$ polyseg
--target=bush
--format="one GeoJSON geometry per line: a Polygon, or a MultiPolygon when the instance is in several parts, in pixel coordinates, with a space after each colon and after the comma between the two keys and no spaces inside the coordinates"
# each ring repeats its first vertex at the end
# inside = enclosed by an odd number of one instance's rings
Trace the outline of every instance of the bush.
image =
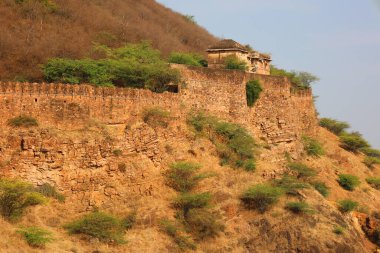
{"type": "Polygon", "coordinates": [[[136,215],[137,215],[136,211],[134,211],[132,212],[124,218],[122,220],[122,226],[127,230],[132,229],[136,222],[136,215]]]}
{"type": "Polygon", "coordinates": [[[291,82],[294,88],[299,89],[307,89],[311,87],[312,83],[313,83],[319,80],[319,78],[307,72],[301,72],[289,71],[282,69],[276,68],[275,66],[271,66],[270,73],[271,75],[276,76],[283,76],[288,78],[291,82]]]}
{"type": "Polygon", "coordinates": [[[54,241],[54,239],[52,236],[51,232],[45,230],[41,228],[35,227],[27,227],[29,228],[25,228],[17,230],[17,233],[20,233],[24,238],[29,245],[33,247],[38,247],[43,248],[48,243],[54,241]]]}
{"type": "Polygon", "coordinates": [[[274,187],[266,184],[259,184],[249,188],[240,198],[244,204],[246,208],[258,210],[259,212],[263,213],[266,211],[273,205],[278,202],[279,197],[283,194],[283,190],[282,189],[278,187],[274,187]]]}
{"type": "Polygon", "coordinates": [[[89,214],[88,214],[81,218],[66,225],[65,224],[65,229],[67,229],[70,234],[84,234],[98,239],[103,242],[110,243],[124,243],[123,237],[125,228],[123,222],[119,219],[111,215],[101,212],[94,212],[89,214]]]}
{"type": "Polygon", "coordinates": [[[356,153],[357,152],[361,149],[370,147],[370,146],[366,140],[358,133],[344,133],[340,135],[340,140],[342,148],[347,149],[345,150],[351,151],[356,153]]]}
{"type": "Polygon", "coordinates": [[[160,127],[167,128],[169,124],[170,118],[170,114],[169,112],[157,107],[152,107],[154,108],[145,109],[143,112],[143,121],[153,127],[160,127]]]}
{"type": "Polygon", "coordinates": [[[235,168],[246,167],[244,168],[251,171],[254,166],[253,148],[256,146],[253,139],[246,129],[237,124],[229,123],[201,113],[200,113],[189,116],[188,124],[194,127],[196,132],[206,137],[213,142],[216,147],[222,165],[227,164],[235,168]]]}
{"type": "Polygon", "coordinates": [[[14,221],[18,219],[22,215],[24,211],[27,207],[42,204],[46,202],[46,199],[39,193],[35,191],[32,185],[23,182],[7,180],[0,180],[0,211],[2,216],[7,220],[14,221]]]}
{"type": "Polygon", "coordinates": [[[302,182],[301,182],[296,178],[292,176],[288,175],[284,175],[281,179],[277,179],[273,181],[274,185],[283,189],[286,194],[292,195],[296,195],[300,189],[308,188],[308,185],[302,182]]]}
{"type": "Polygon", "coordinates": [[[303,140],[304,148],[307,154],[307,155],[312,156],[318,157],[324,155],[324,151],[320,143],[316,140],[310,137],[306,136],[305,136],[301,139],[303,140]]]}
{"type": "Polygon", "coordinates": [[[375,149],[367,147],[368,148],[362,148],[359,150],[367,156],[370,157],[379,158],[380,160],[380,150],[375,149]]]}
{"type": "Polygon", "coordinates": [[[344,230],[346,229],[340,226],[335,226],[333,230],[334,233],[338,235],[340,235],[344,234],[344,230]]]}
{"type": "Polygon", "coordinates": [[[57,199],[60,202],[64,202],[65,200],[65,196],[57,191],[56,188],[47,183],[44,183],[44,184],[38,187],[37,188],[37,192],[38,192],[45,196],[45,197],[49,197],[57,199]]]}
{"type": "Polygon", "coordinates": [[[186,53],[174,52],[170,54],[168,62],[178,64],[183,64],[192,66],[207,67],[207,61],[200,55],[192,53],[186,53]]]}
{"type": "Polygon", "coordinates": [[[122,150],[118,149],[115,150],[114,149],[112,153],[117,157],[121,156],[122,154],[122,150]]]}
{"type": "Polygon", "coordinates": [[[360,186],[360,181],[358,177],[353,175],[347,174],[342,174],[338,175],[339,179],[338,178],[338,183],[345,189],[349,191],[353,191],[359,184],[360,186]]]}
{"type": "Polygon", "coordinates": [[[179,162],[171,165],[171,169],[166,173],[168,185],[174,189],[174,190],[182,192],[186,192],[191,191],[195,187],[196,187],[199,181],[210,176],[209,174],[195,174],[201,166],[200,164],[185,162],[179,162]]]}
{"type": "Polygon", "coordinates": [[[371,157],[367,156],[364,160],[363,162],[367,167],[371,169],[372,167],[373,169],[375,164],[376,165],[380,164],[380,158],[375,157],[371,157]]]}
{"type": "Polygon", "coordinates": [[[244,71],[247,70],[247,63],[243,61],[238,59],[237,57],[233,56],[229,57],[228,56],[225,60],[225,67],[226,69],[235,70],[240,70],[244,71]]]}
{"type": "Polygon", "coordinates": [[[339,135],[343,133],[346,129],[350,128],[350,126],[348,123],[339,121],[333,119],[327,118],[324,118],[320,119],[320,126],[321,126],[327,129],[331,132],[337,135],[339,135]]]}
{"type": "Polygon", "coordinates": [[[378,177],[370,177],[366,179],[367,183],[371,185],[374,188],[380,190],[380,178],[378,177]]]}
{"type": "Polygon", "coordinates": [[[196,209],[203,208],[209,205],[209,203],[211,199],[211,194],[207,192],[205,193],[196,194],[190,193],[184,193],[178,196],[174,201],[173,205],[175,208],[179,208],[183,210],[183,214],[185,219],[187,218],[188,214],[191,209],[196,209]]]}
{"type": "Polygon", "coordinates": [[[311,177],[313,177],[317,175],[317,172],[313,169],[308,167],[308,166],[301,163],[289,163],[288,166],[288,168],[292,171],[296,172],[299,179],[307,179],[311,177]]]}
{"type": "Polygon", "coordinates": [[[161,59],[159,51],[153,49],[149,43],[144,42],[139,44],[128,44],[124,47],[113,49],[103,46],[99,46],[96,48],[104,57],[96,60],[92,59],[70,60],[72,59],[54,58],[49,60],[42,68],[45,79],[50,82],[59,82],[76,84],[83,83],[89,83],[101,86],[111,86],[141,88],[145,88],[157,92],[162,92],[168,89],[167,84],[179,82],[179,70],[171,69],[167,63],[161,59]]]}
{"type": "Polygon", "coordinates": [[[220,218],[218,214],[213,213],[208,210],[204,209],[198,209],[194,210],[190,210],[186,218],[185,224],[187,229],[194,235],[199,239],[209,238],[216,237],[220,232],[224,230],[224,225],[220,222],[220,218]]]}
{"type": "Polygon", "coordinates": [[[345,212],[350,212],[354,210],[358,207],[358,202],[353,201],[349,199],[343,199],[345,200],[338,201],[339,209],[342,212],[347,213],[345,212]]]}
{"type": "Polygon", "coordinates": [[[323,182],[317,181],[313,182],[312,184],[317,191],[323,196],[326,197],[328,196],[330,192],[330,188],[323,182]]]}
{"type": "Polygon", "coordinates": [[[314,213],[314,211],[307,203],[303,202],[288,202],[285,207],[287,209],[294,213],[299,214],[310,214],[314,213]]]}
{"type": "Polygon", "coordinates": [[[36,119],[32,117],[28,116],[21,115],[21,116],[16,117],[8,120],[8,125],[14,127],[29,127],[38,126],[38,123],[36,119]]]}
{"type": "Polygon", "coordinates": [[[168,220],[165,220],[161,222],[161,229],[173,238],[174,242],[176,243],[181,250],[192,249],[190,250],[195,250],[196,246],[190,236],[186,236],[183,231],[182,231],[176,227],[178,226],[172,222],[168,220]]]}
{"type": "Polygon", "coordinates": [[[246,91],[247,105],[250,107],[252,107],[259,98],[262,91],[263,90],[261,85],[259,81],[257,80],[252,80],[246,83],[246,91]]]}
{"type": "Polygon", "coordinates": [[[256,163],[254,159],[249,159],[245,161],[244,167],[246,171],[253,172],[256,170],[256,163]]]}

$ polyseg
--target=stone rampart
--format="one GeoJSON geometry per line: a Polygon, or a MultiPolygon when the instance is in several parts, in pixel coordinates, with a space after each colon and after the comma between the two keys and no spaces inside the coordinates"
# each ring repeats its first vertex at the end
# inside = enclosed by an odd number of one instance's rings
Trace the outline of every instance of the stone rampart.
{"type": "Polygon", "coordinates": [[[262,140],[271,143],[290,143],[304,133],[313,133],[316,128],[316,118],[311,91],[292,91],[290,82],[286,78],[252,74],[239,71],[211,69],[175,65],[181,72],[183,79],[178,93],[154,93],[148,90],[98,87],[87,85],[75,85],[36,83],[0,83],[0,123],[5,124],[8,119],[21,115],[30,115],[37,118],[39,122],[65,128],[78,127],[86,120],[93,118],[107,124],[123,124],[132,116],[138,115],[143,108],[158,106],[170,111],[173,116],[184,117],[191,110],[203,110],[216,116],[243,124],[262,140]],[[247,107],[245,87],[246,82],[252,79],[259,79],[264,90],[253,108],[247,107]]]}

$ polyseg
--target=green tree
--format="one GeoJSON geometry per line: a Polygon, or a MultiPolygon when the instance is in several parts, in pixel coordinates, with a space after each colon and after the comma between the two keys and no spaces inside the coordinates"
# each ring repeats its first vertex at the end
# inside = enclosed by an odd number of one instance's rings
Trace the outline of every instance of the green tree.
{"type": "Polygon", "coordinates": [[[152,48],[149,43],[144,42],[139,44],[128,44],[123,47],[112,49],[106,46],[97,46],[96,49],[103,57],[99,59],[87,59],[75,60],[60,58],[56,58],[50,59],[47,63],[42,66],[44,77],[48,82],[59,82],[76,84],[83,83],[89,83],[101,86],[109,86],[128,87],[149,89],[156,92],[162,92],[167,90],[167,85],[171,83],[179,83],[179,74],[178,70],[172,69],[165,61],[160,58],[160,52],[152,48]]]}

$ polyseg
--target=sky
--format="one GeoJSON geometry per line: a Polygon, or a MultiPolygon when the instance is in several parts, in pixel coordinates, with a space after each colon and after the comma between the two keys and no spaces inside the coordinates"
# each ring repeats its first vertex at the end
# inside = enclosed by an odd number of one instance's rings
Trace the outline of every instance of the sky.
{"type": "Polygon", "coordinates": [[[320,78],[319,82],[313,85],[314,96],[318,96],[316,105],[321,117],[328,117],[348,122],[353,130],[361,132],[366,139],[376,148],[380,148],[380,17],[380,0],[246,0],[159,0],[157,1],[178,12],[194,16],[197,23],[219,38],[231,38],[243,44],[249,44],[259,51],[271,53],[274,65],[289,70],[306,71],[312,73],[320,78]]]}

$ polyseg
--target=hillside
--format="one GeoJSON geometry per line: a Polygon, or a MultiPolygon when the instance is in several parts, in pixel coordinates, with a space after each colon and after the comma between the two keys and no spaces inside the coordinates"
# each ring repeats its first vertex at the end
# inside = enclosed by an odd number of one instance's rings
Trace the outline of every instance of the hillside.
{"type": "Polygon", "coordinates": [[[178,66],[186,85],[177,93],[156,94],[148,90],[104,88],[85,85],[0,83],[0,167],[0,210],[2,214],[0,248],[2,252],[113,252],[261,252],[318,252],[373,253],[378,239],[380,196],[378,192],[379,184],[367,184],[367,178],[380,176],[379,166],[375,165],[370,169],[363,163],[363,154],[351,152],[342,148],[338,137],[324,128],[319,127],[310,91],[294,91],[289,80],[279,77],[250,74],[240,71],[216,70],[204,68],[178,66]],[[41,248],[28,245],[18,230],[33,226],[50,232],[54,239],[41,248]],[[261,82],[262,92],[252,108],[247,105],[246,91],[246,79],[261,82]],[[358,181],[347,191],[337,179],[343,174],[350,174],[358,181]],[[321,145],[323,152],[314,147],[313,152],[318,152],[318,156],[310,154],[302,136],[307,136],[321,145]],[[253,196],[258,189],[264,189],[264,195],[253,196]],[[25,188],[19,180],[32,184],[25,188]],[[16,197],[9,202],[9,193],[16,197]],[[10,203],[16,203],[15,207],[9,209],[10,203]],[[345,205],[338,203],[346,199],[345,205]]]}
{"type": "Polygon", "coordinates": [[[3,0],[0,4],[0,80],[38,80],[42,77],[38,65],[44,63],[51,57],[81,58],[92,54],[91,49],[94,43],[104,44],[113,47],[121,46],[127,42],[139,42],[143,40],[151,41],[154,47],[160,50],[164,56],[173,51],[186,51],[203,53],[205,49],[216,40],[214,36],[210,35],[207,31],[185,18],[180,14],[176,13],[152,0],[120,0],[98,1],[72,0],[56,0],[52,1],[32,0],[23,1],[3,0]]]}

